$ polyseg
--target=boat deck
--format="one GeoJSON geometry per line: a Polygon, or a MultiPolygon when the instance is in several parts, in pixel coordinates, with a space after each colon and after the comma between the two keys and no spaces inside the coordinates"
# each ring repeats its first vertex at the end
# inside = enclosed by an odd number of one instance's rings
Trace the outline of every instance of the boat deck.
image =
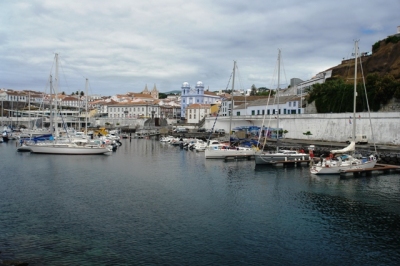
{"type": "Polygon", "coordinates": [[[311,160],[288,160],[286,161],[277,161],[271,162],[271,164],[276,165],[277,165],[281,164],[285,166],[286,165],[293,165],[295,166],[307,164],[307,165],[309,164],[311,160]]]}
{"type": "Polygon", "coordinates": [[[225,161],[234,160],[250,160],[254,159],[254,155],[232,155],[228,156],[225,156],[224,159],[225,161]]]}

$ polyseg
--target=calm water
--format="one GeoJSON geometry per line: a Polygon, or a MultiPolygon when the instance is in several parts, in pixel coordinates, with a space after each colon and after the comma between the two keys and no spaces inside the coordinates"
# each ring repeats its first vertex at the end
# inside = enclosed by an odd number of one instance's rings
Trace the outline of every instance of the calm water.
{"type": "Polygon", "coordinates": [[[307,168],[254,168],[254,161],[240,161],[204,160],[204,154],[188,151],[152,140],[123,140],[123,145],[110,156],[51,156],[16,152],[14,142],[0,144],[1,163],[0,192],[0,244],[1,258],[14,258],[28,262],[32,265],[279,265],[396,265],[400,259],[400,174],[386,174],[355,178],[321,177],[310,176],[307,168]]]}

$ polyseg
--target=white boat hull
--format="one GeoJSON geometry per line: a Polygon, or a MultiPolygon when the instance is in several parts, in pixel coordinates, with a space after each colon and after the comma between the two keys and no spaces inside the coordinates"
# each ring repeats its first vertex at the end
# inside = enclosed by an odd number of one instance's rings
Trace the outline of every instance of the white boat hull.
{"type": "Polygon", "coordinates": [[[53,154],[74,155],[98,155],[105,154],[110,152],[110,150],[104,147],[97,147],[95,146],[89,147],[71,146],[71,147],[59,145],[40,146],[32,145],[34,146],[30,146],[31,152],[31,153],[48,154],[53,154]]]}
{"type": "Polygon", "coordinates": [[[227,157],[236,156],[254,156],[255,152],[255,151],[249,148],[250,149],[212,149],[208,148],[204,150],[205,154],[205,158],[208,159],[223,159],[227,157]]]}
{"type": "Polygon", "coordinates": [[[346,170],[359,169],[363,169],[374,168],[376,163],[376,160],[370,160],[372,161],[367,161],[363,163],[358,164],[346,165],[336,165],[338,166],[332,165],[326,165],[326,164],[311,166],[310,170],[311,174],[320,175],[337,175],[342,173],[346,171],[346,170]]]}

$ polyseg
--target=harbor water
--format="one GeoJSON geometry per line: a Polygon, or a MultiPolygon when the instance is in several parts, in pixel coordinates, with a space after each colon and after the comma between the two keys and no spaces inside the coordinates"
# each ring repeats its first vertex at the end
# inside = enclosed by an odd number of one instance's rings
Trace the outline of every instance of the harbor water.
{"type": "Polygon", "coordinates": [[[124,139],[118,150],[109,155],[82,156],[76,155],[45,155],[16,152],[15,141],[0,144],[1,163],[0,192],[0,258],[21,260],[36,265],[397,265],[400,258],[400,173],[375,173],[370,176],[353,177],[325,176],[311,176],[308,167],[269,167],[255,168],[254,161],[205,160],[204,154],[186,150],[152,139],[124,139]]]}

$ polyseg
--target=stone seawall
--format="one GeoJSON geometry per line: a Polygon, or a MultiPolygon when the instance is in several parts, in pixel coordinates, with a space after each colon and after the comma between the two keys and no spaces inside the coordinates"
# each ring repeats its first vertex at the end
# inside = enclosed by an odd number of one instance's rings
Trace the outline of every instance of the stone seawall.
{"type": "MultiPolygon", "coordinates": [[[[353,113],[333,113],[331,114],[287,114],[280,115],[279,128],[288,131],[284,138],[320,141],[324,141],[345,142],[348,137],[352,135],[353,127],[353,113]],[[313,135],[303,135],[308,131],[313,135]]],[[[363,112],[356,114],[356,134],[368,135],[369,143],[400,145],[400,112],[387,112],[369,113],[363,112]],[[373,129],[371,132],[371,124],[373,129]]],[[[205,122],[205,128],[212,128],[215,121],[215,128],[223,129],[227,132],[231,129],[241,126],[264,126],[273,128],[277,128],[277,120],[276,116],[270,117],[268,116],[264,118],[262,115],[257,115],[249,116],[233,116],[231,126],[229,117],[218,117],[217,120],[213,117],[207,118],[205,122]]]]}

